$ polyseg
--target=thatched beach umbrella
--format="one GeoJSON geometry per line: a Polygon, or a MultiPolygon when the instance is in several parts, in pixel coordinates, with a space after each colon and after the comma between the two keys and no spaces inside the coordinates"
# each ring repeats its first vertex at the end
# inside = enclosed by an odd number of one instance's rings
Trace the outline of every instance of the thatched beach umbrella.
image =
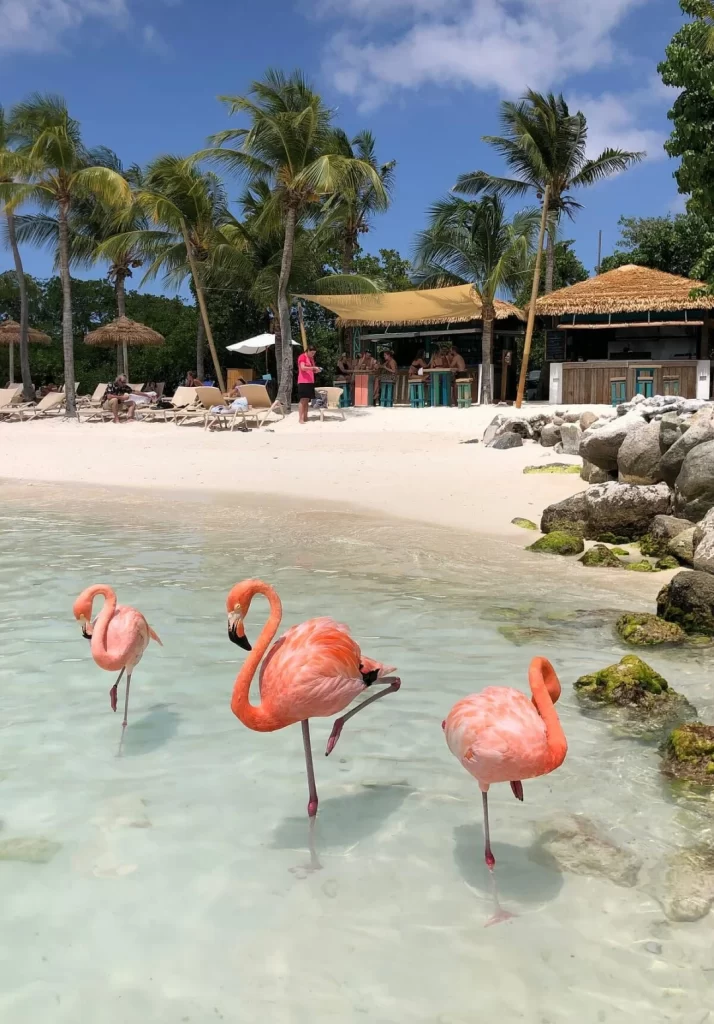
{"type": "Polygon", "coordinates": [[[166,341],[162,335],[145,325],[131,320],[123,316],[85,335],[85,343],[105,347],[122,346],[123,352],[124,373],[128,376],[128,346],[156,346],[161,345],[166,341]]]}
{"type": "MultiPolygon", "coordinates": [[[[9,377],[10,383],[14,383],[14,344],[19,344],[21,336],[21,328],[20,324],[10,318],[0,323],[0,344],[5,344],[9,345],[9,377]]],[[[32,328],[28,328],[28,341],[32,344],[42,344],[46,345],[51,344],[51,338],[46,334],[32,328]]]]}

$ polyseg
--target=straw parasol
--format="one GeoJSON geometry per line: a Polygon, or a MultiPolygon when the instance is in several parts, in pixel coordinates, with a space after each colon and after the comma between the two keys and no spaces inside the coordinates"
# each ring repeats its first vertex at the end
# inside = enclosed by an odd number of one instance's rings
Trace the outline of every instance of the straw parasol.
{"type": "Polygon", "coordinates": [[[165,339],[162,335],[145,325],[131,320],[125,316],[122,316],[90,333],[85,336],[85,344],[107,347],[123,346],[124,373],[128,375],[128,346],[158,346],[164,344],[165,339]]]}
{"type": "Polygon", "coordinates": [[[637,312],[667,312],[683,310],[709,308],[713,300],[701,297],[692,298],[692,291],[705,287],[703,283],[649,268],[635,265],[627,265],[551,293],[538,299],[536,308],[539,315],[558,316],[568,314],[580,315],[637,312]]]}
{"type": "MultiPolygon", "coordinates": [[[[20,324],[10,318],[0,323],[0,344],[5,344],[9,345],[9,377],[10,383],[14,383],[14,344],[19,344],[21,337],[21,328],[20,324]]],[[[42,344],[46,345],[51,344],[52,339],[47,334],[32,328],[28,328],[28,341],[32,344],[42,344]]]]}

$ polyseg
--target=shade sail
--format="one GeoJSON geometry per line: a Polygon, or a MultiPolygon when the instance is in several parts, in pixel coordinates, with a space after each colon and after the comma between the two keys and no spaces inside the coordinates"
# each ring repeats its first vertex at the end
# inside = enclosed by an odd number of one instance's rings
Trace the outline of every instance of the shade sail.
{"type": "MultiPolygon", "coordinates": [[[[275,346],[275,336],[272,334],[263,334],[253,338],[226,346],[227,351],[236,352],[243,355],[255,355],[263,353],[269,348],[275,346]]],[[[297,342],[293,341],[292,346],[301,347],[297,342]]]]}
{"type": "Polygon", "coordinates": [[[712,297],[691,297],[692,290],[704,287],[702,282],[637,265],[627,265],[543,296],[537,302],[537,313],[541,315],[594,315],[635,312],[660,312],[708,308],[714,305],[712,297]]]}
{"type": "MultiPolygon", "coordinates": [[[[481,301],[470,285],[459,285],[436,289],[413,290],[402,292],[338,295],[304,295],[300,297],[317,303],[337,314],[339,326],[373,326],[424,325],[473,321],[481,318],[481,301]]],[[[497,300],[495,306],[497,319],[516,317],[521,320],[526,320],[523,311],[509,303],[497,300]]]]}

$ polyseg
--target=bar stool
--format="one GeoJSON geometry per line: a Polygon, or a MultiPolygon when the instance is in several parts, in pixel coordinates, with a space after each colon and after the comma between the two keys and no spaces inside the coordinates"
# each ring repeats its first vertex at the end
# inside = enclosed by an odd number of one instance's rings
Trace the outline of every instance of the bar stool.
{"type": "Polygon", "coordinates": [[[336,387],[340,387],[342,391],[342,395],[340,401],[340,407],[345,408],[351,406],[351,387],[350,382],[344,379],[335,379],[334,383],[336,387]]]}
{"type": "Polygon", "coordinates": [[[393,407],[394,393],[394,381],[382,381],[380,385],[380,405],[383,407],[393,407]]]}
{"type": "Polygon", "coordinates": [[[410,406],[413,408],[424,408],[425,404],[425,396],[424,381],[420,379],[414,379],[409,381],[410,406]]]}
{"type": "Polygon", "coordinates": [[[472,403],[472,392],[471,388],[472,382],[471,378],[456,379],[457,393],[457,404],[459,408],[470,408],[472,403]]]}
{"type": "Polygon", "coordinates": [[[450,402],[449,397],[451,379],[451,372],[448,370],[439,370],[431,370],[430,376],[431,406],[449,406],[450,402]]]}

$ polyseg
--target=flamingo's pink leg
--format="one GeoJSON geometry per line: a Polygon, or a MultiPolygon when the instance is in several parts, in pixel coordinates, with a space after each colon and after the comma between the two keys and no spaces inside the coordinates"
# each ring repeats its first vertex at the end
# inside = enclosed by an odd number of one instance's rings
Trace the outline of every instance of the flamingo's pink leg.
{"type": "Polygon", "coordinates": [[[340,736],[345,723],[351,718],[369,705],[389,694],[398,691],[401,685],[401,680],[395,676],[394,678],[386,677],[378,682],[387,684],[386,689],[379,693],[373,695],[346,714],[335,721],[332,731],[328,740],[325,756],[329,756],[336,744],[340,736]]]}
{"type": "Polygon", "coordinates": [[[309,790],[308,814],[310,819],[314,819],[317,813],[318,807],[318,798],[316,786],[308,720],[304,720],[301,724],[305,754],[306,766],[309,790]]]}
{"type": "Polygon", "coordinates": [[[118,690],[118,686],[121,680],[125,670],[125,666],[121,671],[115,683],[110,691],[110,704],[113,711],[116,712],[117,708],[118,690]]]}
{"type": "Polygon", "coordinates": [[[484,819],[485,847],[485,861],[490,871],[494,869],[496,861],[491,849],[488,811],[487,792],[483,790],[482,795],[484,819]]]}

